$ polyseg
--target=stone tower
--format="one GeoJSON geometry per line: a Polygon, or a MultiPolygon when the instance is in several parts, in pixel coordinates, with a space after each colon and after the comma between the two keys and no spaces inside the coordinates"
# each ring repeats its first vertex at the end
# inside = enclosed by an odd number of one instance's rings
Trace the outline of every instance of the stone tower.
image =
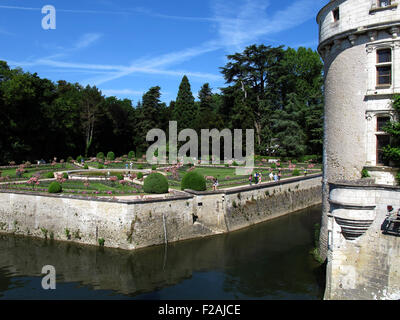
{"type": "Polygon", "coordinates": [[[320,250],[321,257],[326,258],[330,236],[328,230],[330,208],[329,195],[329,184],[341,181],[354,181],[361,178],[361,169],[366,168],[377,184],[394,184],[394,171],[384,163],[381,150],[389,141],[389,136],[382,131],[382,127],[393,118],[391,103],[392,95],[400,92],[400,36],[398,35],[400,27],[400,0],[331,0],[318,12],[317,21],[319,28],[319,45],[318,50],[325,64],[324,156],[323,201],[323,215],[321,223],[320,250]]]}

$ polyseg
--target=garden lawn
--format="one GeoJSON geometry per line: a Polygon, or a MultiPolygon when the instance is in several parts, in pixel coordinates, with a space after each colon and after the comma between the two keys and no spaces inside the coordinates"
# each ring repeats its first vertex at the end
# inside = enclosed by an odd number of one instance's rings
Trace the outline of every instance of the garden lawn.
{"type": "Polygon", "coordinates": [[[0,167],[1,177],[4,177],[9,176],[12,180],[19,179],[28,179],[32,177],[35,173],[40,172],[41,174],[41,178],[45,178],[45,175],[51,172],[65,171],[75,169],[77,168],[73,165],[69,163],[65,163],[64,165],[59,164],[53,165],[55,166],[49,165],[47,165],[33,166],[29,168],[24,168],[25,172],[22,176],[21,178],[17,178],[16,173],[16,168],[8,169],[1,169],[0,167]]]}
{"type": "MultiPolygon", "coordinates": [[[[217,178],[219,183],[219,189],[241,186],[249,185],[249,175],[236,175],[235,168],[231,168],[225,167],[226,168],[204,167],[198,167],[194,170],[204,177],[211,176],[217,178]]],[[[180,190],[181,180],[187,171],[190,167],[188,166],[184,166],[178,170],[179,175],[179,179],[174,179],[169,171],[167,175],[170,187],[174,189],[180,190]]],[[[262,182],[268,182],[270,173],[269,169],[254,169],[252,176],[256,172],[262,173],[262,182]]],[[[285,168],[281,168],[282,175],[282,179],[293,177],[292,171],[285,168]]],[[[207,180],[207,190],[212,190],[213,181],[207,180]]],[[[300,176],[303,176],[303,171],[300,169],[300,176]]],[[[272,171],[274,172],[278,173],[278,168],[272,171]]],[[[313,173],[309,169],[309,174],[313,173]]]]}

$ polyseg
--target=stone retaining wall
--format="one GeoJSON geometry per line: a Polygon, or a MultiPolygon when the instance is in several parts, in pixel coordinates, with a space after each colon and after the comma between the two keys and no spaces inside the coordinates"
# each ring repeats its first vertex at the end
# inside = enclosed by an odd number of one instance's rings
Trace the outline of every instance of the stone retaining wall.
{"type": "Polygon", "coordinates": [[[12,192],[0,191],[0,233],[8,233],[82,243],[97,246],[100,238],[105,239],[104,246],[130,250],[154,245],[223,233],[238,229],[317,204],[321,202],[321,174],[293,178],[274,183],[251,186],[216,192],[196,192],[188,190],[180,195],[162,199],[132,200],[88,198],[75,196],[42,194],[36,195],[20,192],[12,192]]]}

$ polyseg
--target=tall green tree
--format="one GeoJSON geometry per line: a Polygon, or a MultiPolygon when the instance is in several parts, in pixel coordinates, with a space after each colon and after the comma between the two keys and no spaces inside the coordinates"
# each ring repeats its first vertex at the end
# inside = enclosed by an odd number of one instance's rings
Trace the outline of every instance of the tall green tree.
{"type": "Polygon", "coordinates": [[[281,68],[281,61],[284,55],[283,46],[272,48],[271,46],[259,45],[251,45],[244,50],[243,53],[237,53],[227,56],[229,61],[221,70],[227,84],[234,84],[234,88],[240,88],[243,94],[240,103],[236,100],[236,105],[240,105],[246,110],[247,118],[252,119],[253,123],[251,127],[255,129],[256,141],[256,145],[259,152],[262,145],[262,126],[263,110],[268,100],[269,102],[274,92],[271,87],[274,79],[281,68]]]}
{"type": "Polygon", "coordinates": [[[297,120],[306,137],[305,143],[307,147],[304,151],[310,154],[321,154],[323,141],[323,77],[322,72],[323,68],[323,64],[318,53],[310,49],[300,47],[296,50],[289,47],[285,52],[284,58],[282,61],[283,72],[278,79],[279,90],[282,98],[282,107],[287,104],[293,102],[293,94],[296,94],[296,103],[301,110],[302,116],[297,120]]]}
{"type": "Polygon", "coordinates": [[[147,149],[149,145],[146,141],[146,135],[151,129],[160,128],[160,123],[159,118],[165,111],[166,105],[160,101],[161,94],[160,92],[161,88],[158,86],[150,88],[142,97],[142,101],[137,107],[138,116],[137,114],[138,126],[138,135],[136,141],[137,146],[139,153],[144,153],[147,149]]]}
{"type": "Polygon", "coordinates": [[[178,123],[178,131],[188,128],[193,128],[194,120],[197,112],[196,111],[193,95],[191,91],[191,87],[188,79],[186,75],[183,77],[179,87],[179,89],[174,107],[173,113],[173,117],[178,123]]]}
{"type": "Polygon", "coordinates": [[[211,129],[216,128],[218,129],[223,126],[222,120],[217,113],[216,103],[214,96],[210,87],[208,83],[204,83],[198,94],[200,100],[197,114],[194,123],[194,129],[198,132],[199,136],[201,133],[201,129],[211,129]]]}

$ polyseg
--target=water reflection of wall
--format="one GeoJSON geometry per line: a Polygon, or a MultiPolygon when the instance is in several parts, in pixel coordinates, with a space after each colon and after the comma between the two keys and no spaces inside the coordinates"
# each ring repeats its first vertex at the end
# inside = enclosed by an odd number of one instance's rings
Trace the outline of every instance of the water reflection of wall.
{"type": "MultiPolygon", "coordinates": [[[[214,270],[224,272],[224,291],[238,291],[245,296],[261,297],[274,294],[277,290],[289,290],[293,295],[302,294],[310,290],[310,283],[315,283],[311,269],[314,264],[307,252],[312,242],[312,226],[318,219],[320,208],[316,207],[314,214],[296,214],[240,231],[205,239],[190,240],[169,245],[165,256],[165,246],[154,247],[130,252],[121,250],[91,247],[68,243],[33,240],[20,237],[0,236],[0,269],[13,275],[30,276],[41,276],[41,269],[45,264],[55,265],[59,281],[76,282],[92,286],[96,289],[112,290],[128,295],[136,295],[142,293],[151,292],[164,287],[173,285],[190,278],[195,272],[214,270]]],[[[9,285],[8,278],[0,273],[0,291],[6,290],[9,285]]]]}

